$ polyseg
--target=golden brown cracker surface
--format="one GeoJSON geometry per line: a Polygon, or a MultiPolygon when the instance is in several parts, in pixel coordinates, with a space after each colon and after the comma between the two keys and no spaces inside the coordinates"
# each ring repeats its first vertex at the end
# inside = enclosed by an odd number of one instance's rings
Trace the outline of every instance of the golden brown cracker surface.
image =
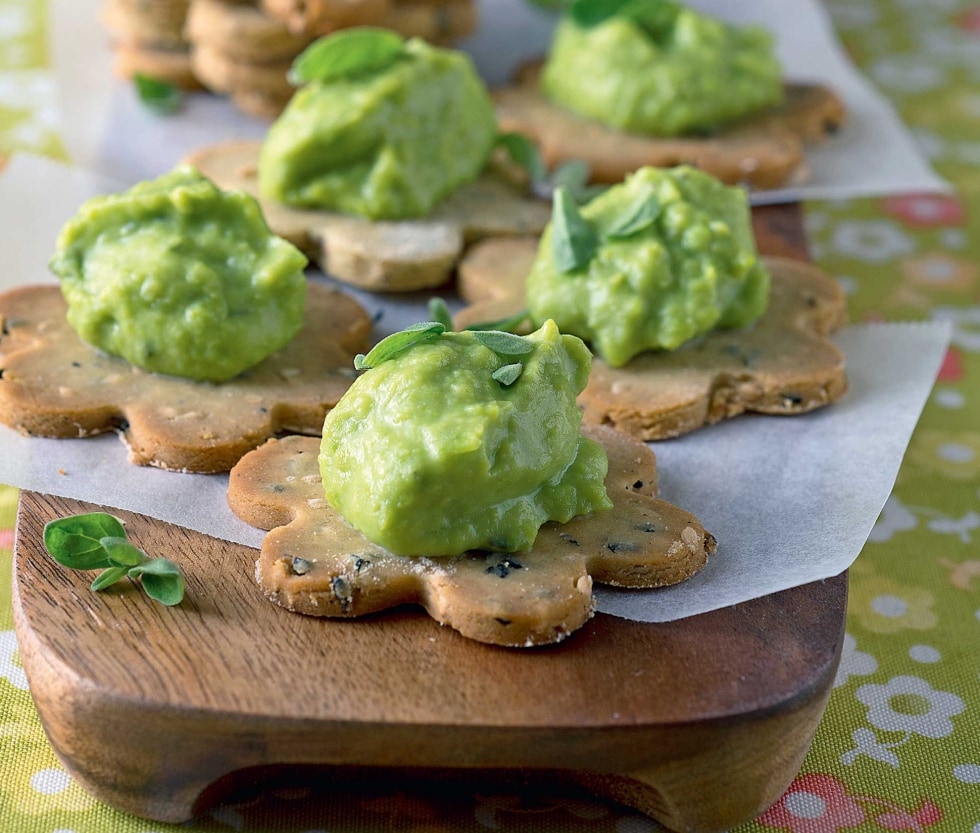
{"type": "MultiPolygon", "coordinates": [[[[846,322],[846,299],[838,283],[815,266],[786,258],[764,258],[773,280],[768,309],[758,321],[746,328],[715,331],[676,350],[644,352],[621,368],[612,368],[596,357],[587,386],[579,398],[588,423],[609,425],[645,441],[673,437],[745,412],[787,415],[805,413],[833,402],[847,391],[844,355],[827,337],[846,322]]],[[[457,327],[504,318],[523,309],[525,280],[537,253],[537,240],[516,238],[504,241],[487,241],[473,248],[459,268],[459,293],[470,305],[455,318],[457,327]]]]}
{"type": "Polygon", "coordinates": [[[260,5],[265,12],[283,22],[295,32],[312,32],[316,34],[325,34],[340,28],[363,25],[381,25],[391,5],[391,0],[261,0],[260,5]]]}
{"type": "Polygon", "coordinates": [[[540,234],[550,218],[550,206],[491,172],[461,188],[443,201],[427,219],[373,222],[364,218],[325,211],[295,209],[264,199],[259,192],[257,174],[260,141],[234,141],[203,148],[186,159],[222,189],[241,189],[256,197],[272,230],[301,248],[325,272],[352,285],[376,291],[403,292],[440,286],[451,276],[467,248],[478,240],[501,235],[540,234]]]}
{"type": "Polygon", "coordinates": [[[222,0],[192,0],[187,16],[185,34],[190,43],[206,45],[235,61],[256,64],[290,63],[313,39],[312,35],[292,32],[280,21],[264,13],[253,5],[230,4],[222,0]]]}
{"type": "Polygon", "coordinates": [[[157,0],[151,3],[144,0],[105,0],[101,6],[100,17],[102,23],[116,41],[124,42],[139,46],[175,49],[185,45],[183,27],[188,8],[188,0],[157,0]]]}
{"type": "Polygon", "coordinates": [[[550,102],[538,90],[539,66],[532,65],[521,71],[515,84],[493,90],[501,130],[522,132],[535,140],[549,168],[573,159],[588,162],[595,183],[617,183],[642,166],[670,167],[689,163],[729,184],[741,184],[753,189],[774,189],[804,182],[807,176],[803,143],[818,141],[841,129],[846,117],[843,102],[825,86],[788,83],[786,104],[727,127],[709,136],[665,138],[643,136],[615,130],[550,102]]]}
{"type": "Polygon", "coordinates": [[[143,46],[121,42],[113,45],[113,71],[118,78],[133,79],[137,74],[148,76],[157,80],[172,84],[181,89],[188,90],[200,90],[203,86],[194,73],[189,49],[167,49],[143,46]]]}
{"type": "Polygon", "coordinates": [[[585,432],[606,447],[610,465],[606,485],[615,507],[577,518],[566,524],[548,523],[542,527],[532,549],[515,554],[472,552],[449,558],[395,556],[373,544],[346,523],[325,501],[317,460],[317,438],[292,437],[271,441],[245,456],[231,472],[227,499],[233,511],[249,524],[271,530],[264,540],[256,568],[256,582],[272,601],[294,611],[314,616],[357,617],[406,603],[422,605],[435,620],[475,640],[498,645],[522,647],[559,642],[586,622],[594,614],[593,581],[625,587],[660,587],[680,582],[704,567],[717,542],[691,514],[657,498],[655,456],[646,446],[607,428],[591,427],[585,432]]]}
{"type": "Polygon", "coordinates": [[[57,285],[23,287],[0,294],[0,421],[27,435],[61,438],[83,437],[116,430],[127,444],[131,463],[175,470],[201,472],[227,471],[245,453],[275,435],[291,432],[319,435],[325,415],[353,381],[352,357],[368,345],[370,318],[353,299],[323,284],[310,281],[303,328],[289,345],[227,383],[212,384],[147,372],[82,342],[66,320],[66,305],[57,285]]]}

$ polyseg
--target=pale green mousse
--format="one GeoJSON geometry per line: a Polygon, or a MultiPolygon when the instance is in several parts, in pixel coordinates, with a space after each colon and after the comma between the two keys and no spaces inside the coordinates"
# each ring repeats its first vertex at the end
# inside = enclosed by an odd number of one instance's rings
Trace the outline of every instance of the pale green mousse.
{"type": "Polygon", "coordinates": [[[306,293],[305,256],[291,244],[271,233],[255,200],[243,192],[223,192],[191,166],[181,166],[155,180],[143,182],[122,193],[90,198],[61,230],[49,268],[58,276],[68,308],[67,319],[81,339],[101,350],[150,371],[202,381],[227,381],[286,345],[302,327],[306,293]]]}
{"type": "Polygon", "coordinates": [[[552,242],[554,221],[545,231],[526,286],[526,304],[534,322],[553,318],[563,332],[575,334],[589,342],[595,353],[612,366],[621,366],[645,350],[671,350],[718,327],[743,327],[762,315],[768,303],[770,276],[757,255],[745,193],[693,168],[684,166],[671,169],[643,168],[581,208],[581,216],[593,226],[600,243],[588,263],[565,273],[556,268],[552,242]],[[660,206],[649,224],[626,236],[610,236],[610,231],[650,199],[660,206]]]}
{"type": "Polygon", "coordinates": [[[460,52],[434,47],[417,38],[406,42],[403,56],[381,71],[328,81],[313,81],[300,88],[269,131],[261,149],[258,171],[261,194],[265,197],[291,206],[332,210],[379,220],[423,217],[457,188],[476,179],[485,167],[497,135],[496,118],[492,103],[468,56],[460,52]]]}
{"type": "Polygon", "coordinates": [[[540,83],[546,96],[566,108],[624,132],[665,136],[707,132],[783,100],[782,69],[774,54],[771,35],[760,27],[737,27],[666,0],[650,0],[638,20],[623,12],[590,27],[579,26],[568,14],[559,22],[540,83]]]}
{"type": "Polygon", "coordinates": [[[360,376],[325,419],[319,462],[327,501],[353,526],[373,542],[398,555],[450,556],[474,549],[513,552],[530,548],[541,525],[548,521],[568,522],[574,516],[612,507],[603,484],[608,465],[604,448],[580,434],[581,413],[574,400],[587,382],[592,355],[579,339],[561,334],[550,321],[526,338],[534,348],[523,356],[502,356],[480,343],[471,332],[447,333],[413,346],[360,376]],[[524,366],[520,376],[508,386],[492,378],[496,370],[517,360],[524,366]]]}

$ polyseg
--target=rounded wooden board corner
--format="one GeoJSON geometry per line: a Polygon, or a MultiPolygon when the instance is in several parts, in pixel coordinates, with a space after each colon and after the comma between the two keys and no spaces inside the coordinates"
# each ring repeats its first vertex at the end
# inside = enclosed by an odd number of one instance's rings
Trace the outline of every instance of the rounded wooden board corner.
{"type": "Polygon", "coordinates": [[[562,644],[540,649],[503,649],[472,642],[408,607],[358,621],[321,620],[290,613],[264,600],[252,579],[255,551],[122,511],[131,540],[150,553],[178,561],[187,577],[187,596],[177,608],[165,608],[130,586],[94,594],[88,587],[92,576],[60,568],[43,550],[41,531],[46,520],[98,507],[23,491],[18,516],[14,566],[14,613],[22,659],[44,728],[57,755],[74,778],[94,796],[126,812],[160,821],[184,822],[237,785],[271,770],[360,773],[441,780],[479,773],[574,785],[592,795],[626,804],[675,830],[718,831],[752,818],[776,800],[798,771],[828,699],[843,643],[847,574],[678,622],[648,625],[599,614],[562,644]]]}

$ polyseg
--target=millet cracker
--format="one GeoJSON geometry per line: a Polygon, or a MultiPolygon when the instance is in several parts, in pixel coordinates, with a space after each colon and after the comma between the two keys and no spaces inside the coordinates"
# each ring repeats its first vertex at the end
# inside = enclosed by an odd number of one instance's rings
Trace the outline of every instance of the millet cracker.
{"type": "Polygon", "coordinates": [[[608,428],[590,427],[584,433],[604,446],[610,459],[606,484],[614,508],[542,527],[531,550],[517,553],[472,552],[449,558],[399,557],[367,541],[326,502],[317,459],[319,443],[315,437],[290,437],[269,442],[244,457],[231,471],[227,501],[234,512],[246,522],[268,530],[256,567],[256,579],[263,593],[272,601],[292,611],[315,616],[354,618],[406,603],[422,605],[435,620],[474,640],[497,645],[523,647],[559,642],[587,622],[594,612],[593,581],[624,587],[660,587],[681,582],[702,568],[716,549],[716,541],[691,514],[657,498],[657,478],[654,454],[644,445],[608,428]]]}
{"type": "Polygon", "coordinates": [[[309,283],[303,327],[290,344],[230,381],[216,384],[151,373],[85,344],[66,321],[66,303],[56,285],[27,286],[0,294],[0,421],[26,435],[73,439],[117,430],[129,449],[130,462],[168,469],[208,473],[226,471],[246,452],[280,433],[320,434],[325,416],[353,381],[352,357],[366,348],[370,332],[370,317],[354,300],[324,284],[309,283]]]}

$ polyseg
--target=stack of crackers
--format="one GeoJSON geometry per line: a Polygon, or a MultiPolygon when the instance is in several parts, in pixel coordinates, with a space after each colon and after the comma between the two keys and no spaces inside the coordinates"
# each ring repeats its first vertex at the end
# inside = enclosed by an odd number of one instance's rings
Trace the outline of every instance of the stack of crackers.
{"type": "Polygon", "coordinates": [[[113,38],[117,74],[127,79],[141,73],[186,89],[204,88],[229,97],[241,111],[270,120],[278,116],[294,91],[286,75],[296,56],[317,37],[347,27],[363,25],[385,26],[407,37],[419,37],[443,46],[474,31],[477,23],[476,0],[105,0],[102,18],[113,38]]]}
{"type": "Polygon", "coordinates": [[[146,75],[172,84],[183,89],[197,89],[201,87],[191,68],[190,49],[184,34],[184,27],[191,0],[104,0],[101,19],[111,36],[115,59],[115,71],[120,77],[130,78],[138,74],[146,75]]]}

